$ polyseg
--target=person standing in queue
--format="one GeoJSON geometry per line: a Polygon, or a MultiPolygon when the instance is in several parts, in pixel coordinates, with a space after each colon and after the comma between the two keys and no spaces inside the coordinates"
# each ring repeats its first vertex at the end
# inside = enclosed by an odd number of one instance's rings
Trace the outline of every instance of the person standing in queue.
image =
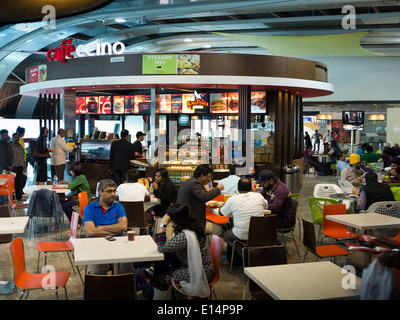
{"type": "Polygon", "coordinates": [[[143,158],[143,150],[142,141],[143,141],[146,134],[140,131],[139,130],[136,134],[136,136],[137,140],[133,143],[134,155],[135,159],[138,158],[143,158]]]}
{"type": "MultiPolygon", "coordinates": [[[[37,171],[36,184],[45,184],[47,181],[48,176],[47,175],[47,158],[51,158],[49,154],[48,157],[44,157],[38,158],[36,159],[37,167],[37,171]]],[[[40,130],[40,135],[36,141],[37,145],[37,149],[40,154],[44,154],[55,151],[51,148],[47,148],[47,144],[46,140],[47,140],[49,133],[49,129],[48,131],[47,127],[42,127],[40,130]]]]}
{"type": "Polygon", "coordinates": [[[132,143],[128,142],[129,131],[124,128],[121,132],[121,139],[113,141],[111,145],[110,152],[110,172],[113,179],[117,186],[125,182],[126,178],[127,171],[131,168],[130,160],[134,160],[134,149],[132,143]]]}
{"type": "Polygon", "coordinates": [[[64,138],[66,134],[65,129],[59,128],[57,136],[53,137],[50,142],[50,147],[54,150],[51,156],[51,166],[50,164],[52,180],[56,175],[61,184],[64,182],[64,174],[66,167],[67,153],[73,152],[77,146],[69,147],[64,138]]]}

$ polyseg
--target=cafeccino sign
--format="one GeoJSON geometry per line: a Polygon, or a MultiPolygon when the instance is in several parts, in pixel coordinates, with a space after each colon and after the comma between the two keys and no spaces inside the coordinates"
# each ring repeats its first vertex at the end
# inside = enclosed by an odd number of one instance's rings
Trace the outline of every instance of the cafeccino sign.
{"type": "Polygon", "coordinates": [[[74,53],[79,57],[97,56],[108,55],[119,55],[125,53],[125,45],[121,42],[116,42],[112,44],[108,42],[101,42],[101,40],[97,40],[91,43],[84,45],[80,45],[76,47],[70,43],[72,43],[72,39],[63,40],[59,48],[49,49],[47,52],[47,59],[50,61],[60,61],[65,64],[67,58],[73,58],[75,57],[74,53]]]}

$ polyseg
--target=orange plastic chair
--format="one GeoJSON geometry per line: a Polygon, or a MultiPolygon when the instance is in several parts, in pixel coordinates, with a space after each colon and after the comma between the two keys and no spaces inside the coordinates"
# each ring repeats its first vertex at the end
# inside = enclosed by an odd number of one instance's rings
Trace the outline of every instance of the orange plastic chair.
{"type": "Polygon", "coordinates": [[[388,246],[390,246],[395,247],[400,246],[400,227],[399,230],[398,234],[394,237],[388,237],[378,238],[378,242],[380,242],[388,246]]]}
{"type": "MultiPolygon", "coordinates": [[[[22,290],[20,297],[20,301],[24,295],[26,290],[39,289],[44,289],[55,288],[55,293],[58,300],[58,287],[64,287],[66,299],[68,300],[66,285],[70,275],[70,272],[65,271],[63,272],[45,273],[37,274],[31,274],[26,271],[24,250],[22,241],[19,236],[10,243],[10,248],[13,261],[14,273],[14,282],[17,287],[22,290]]],[[[29,294],[29,290],[25,298],[27,299],[29,294]]]]}
{"type": "MultiPolygon", "coordinates": [[[[79,209],[79,214],[81,219],[83,220],[84,212],[84,210],[86,206],[89,202],[88,195],[86,191],[85,191],[78,193],[79,209]]],[[[84,225],[82,225],[80,229],[79,238],[80,238],[82,231],[82,230],[84,227],[84,225]]]]}
{"type": "Polygon", "coordinates": [[[303,245],[305,246],[306,250],[304,257],[302,262],[304,263],[306,256],[309,251],[319,258],[323,260],[328,257],[333,258],[340,256],[346,256],[346,263],[348,263],[348,257],[350,253],[342,248],[334,244],[332,245],[316,246],[315,230],[313,222],[310,222],[303,219],[303,245]]]}
{"type": "MultiPolygon", "coordinates": [[[[43,252],[45,256],[44,261],[45,266],[47,262],[47,252],[67,252],[68,257],[75,274],[75,268],[70,255],[74,255],[73,251],[74,249],[74,243],[76,238],[77,232],[77,228],[79,213],[73,212],[71,220],[70,231],[70,237],[67,241],[51,242],[36,242],[35,244],[38,252],[38,256],[37,271],[39,274],[39,268],[40,254],[43,252]]],[[[84,283],[78,267],[76,266],[79,275],[82,283],[84,283]]]]}
{"type": "Polygon", "coordinates": [[[215,272],[215,275],[213,279],[209,284],[211,289],[211,300],[213,294],[214,296],[217,301],[217,297],[213,286],[219,279],[220,273],[220,262],[223,239],[213,234],[210,247],[210,254],[212,259],[215,272]]]}
{"type": "Polygon", "coordinates": [[[11,210],[12,208],[12,212],[11,216],[16,216],[16,211],[19,209],[27,209],[29,205],[29,203],[15,203],[12,198],[13,198],[14,188],[13,190],[12,186],[8,185],[7,187],[8,191],[8,205],[11,210]]]}
{"type": "Polygon", "coordinates": [[[342,224],[326,219],[326,215],[347,215],[346,204],[331,204],[329,205],[323,205],[323,231],[324,235],[321,240],[321,245],[324,237],[329,237],[333,238],[337,241],[348,240],[357,240],[360,235],[353,233],[348,230],[348,227],[342,224]]]}
{"type": "Polygon", "coordinates": [[[0,178],[3,179],[7,179],[7,181],[4,185],[0,185],[0,195],[4,196],[8,196],[8,192],[7,186],[11,186],[11,189],[14,190],[14,176],[12,175],[0,175],[0,178]]]}

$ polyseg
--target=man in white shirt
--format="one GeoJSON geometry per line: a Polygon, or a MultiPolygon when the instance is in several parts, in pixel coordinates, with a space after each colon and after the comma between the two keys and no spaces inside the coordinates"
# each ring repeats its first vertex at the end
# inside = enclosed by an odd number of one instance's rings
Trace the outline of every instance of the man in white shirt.
{"type": "Polygon", "coordinates": [[[139,177],[139,173],[136,169],[132,169],[128,170],[126,176],[128,182],[119,185],[116,190],[116,194],[120,201],[141,201],[150,202],[150,194],[146,187],[142,184],[138,182],[139,177]]]}
{"type": "Polygon", "coordinates": [[[56,174],[59,181],[64,181],[64,173],[66,165],[66,161],[67,153],[75,150],[76,146],[68,147],[68,143],[64,140],[65,134],[65,130],[61,128],[58,132],[57,136],[53,137],[50,142],[50,147],[54,150],[51,154],[51,161],[50,163],[52,180],[56,174]]]}
{"type": "Polygon", "coordinates": [[[224,188],[221,192],[222,194],[227,193],[233,193],[238,192],[238,183],[240,179],[240,176],[236,175],[236,171],[237,165],[231,165],[230,170],[230,175],[227,177],[219,181],[219,184],[221,184],[225,187],[224,188]]]}
{"type": "Polygon", "coordinates": [[[264,216],[263,210],[268,209],[268,202],[259,192],[252,192],[252,183],[250,179],[246,178],[241,178],[238,183],[238,188],[239,194],[229,198],[219,211],[221,215],[228,216],[232,216],[234,227],[224,232],[223,236],[224,242],[231,243],[235,240],[248,240],[248,235],[250,219],[253,216],[264,216]]]}

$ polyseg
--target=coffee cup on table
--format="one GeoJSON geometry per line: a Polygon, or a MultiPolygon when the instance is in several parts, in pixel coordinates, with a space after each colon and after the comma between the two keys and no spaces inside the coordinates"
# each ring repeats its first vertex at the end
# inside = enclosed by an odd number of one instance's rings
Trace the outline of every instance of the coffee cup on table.
{"type": "Polygon", "coordinates": [[[135,239],[135,233],[136,233],[134,229],[133,230],[129,230],[127,231],[128,241],[134,241],[135,239]]]}

